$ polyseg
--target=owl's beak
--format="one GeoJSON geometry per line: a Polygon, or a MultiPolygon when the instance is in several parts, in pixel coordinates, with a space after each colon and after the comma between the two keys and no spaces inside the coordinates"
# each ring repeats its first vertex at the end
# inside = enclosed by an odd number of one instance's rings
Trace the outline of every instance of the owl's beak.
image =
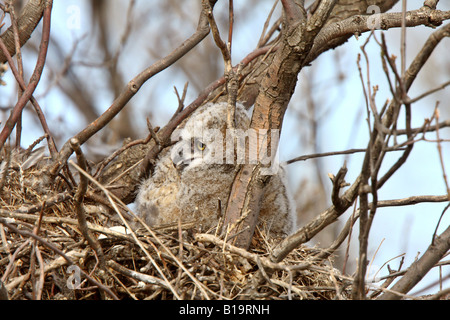
{"type": "Polygon", "coordinates": [[[188,164],[184,162],[180,162],[178,163],[174,163],[174,167],[178,170],[177,171],[181,173],[188,164]]]}
{"type": "Polygon", "coordinates": [[[172,161],[174,166],[177,170],[178,172],[182,172],[183,171],[185,167],[187,167],[191,159],[188,159],[184,158],[183,154],[183,150],[181,147],[177,152],[176,151],[172,157],[172,161]]]}

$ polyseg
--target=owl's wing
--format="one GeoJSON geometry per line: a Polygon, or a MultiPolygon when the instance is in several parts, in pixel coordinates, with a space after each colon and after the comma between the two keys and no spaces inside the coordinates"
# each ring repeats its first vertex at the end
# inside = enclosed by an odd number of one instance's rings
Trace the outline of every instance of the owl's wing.
{"type": "Polygon", "coordinates": [[[264,195],[260,213],[260,219],[264,222],[268,232],[278,235],[286,235],[292,233],[296,225],[295,205],[287,184],[287,178],[285,174],[286,169],[281,165],[276,174],[272,176],[264,191],[264,195]]]}
{"type": "Polygon", "coordinates": [[[149,225],[157,225],[169,222],[176,221],[179,213],[175,203],[180,184],[180,179],[173,164],[170,154],[170,148],[167,148],[160,153],[153,175],[144,181],[139,188],[135,203],[138,215],[149,225]]]}

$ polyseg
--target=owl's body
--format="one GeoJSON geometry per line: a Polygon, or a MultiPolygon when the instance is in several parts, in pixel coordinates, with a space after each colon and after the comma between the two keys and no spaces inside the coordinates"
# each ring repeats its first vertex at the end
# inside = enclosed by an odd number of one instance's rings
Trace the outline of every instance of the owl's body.
{"type": "MultiPolygon", "coordinates": [[[[152,176],[143,182],[139,190],[136,200],[138,214],[148,225],[155,226],[173,223],[177,223],[180,218],[182,222],[194,222],[204,230],[214,227],[223,215],[233,181],[240,167],[235,163],[239,163],[239,134],[248,130],[250,121],[247,111],[239,103],[235,108],[235,131],[227,130],[227,103],[222,103],[204,105],[194,112],[181,130],[175,133],[175,137],[179,136],[179,142],[161,152],[152,176]]],[[[293,210],[284,180],[284,169],[280,168],[271,178],[264,192],[259,219],[271,234],[279,236],[288,234],[294,226],[295,222],[293,210]]]]}

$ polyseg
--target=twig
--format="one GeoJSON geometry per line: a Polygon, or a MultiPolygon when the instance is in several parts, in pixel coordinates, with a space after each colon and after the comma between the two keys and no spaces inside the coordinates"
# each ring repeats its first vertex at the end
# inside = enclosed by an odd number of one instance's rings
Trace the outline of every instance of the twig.
{"type": "Polygon", "coordinates": [[[416,97],[408,100],[409,103],[411,104],[420,100],[427,96],[432,94],[445,88],[450,85],[450,81],[448,81],[444,83],[433,89],[431,89],[416,97]]]}
{"type": "MultiPolygon", "coordinates": [[[[434,243],[437,233],[440,223],[445,213],[450,207],[450,202],[443,210],[440,216],[434,232],[433,234],[431,243],[434,244],[434,243]]],[[[450,201],[450,196],[449,194],[448,200],[450,201]]]]}
{"type": "Polygon", "coordinates": [[[289,253],[300,245],[308,241],[327,226],[336,221],[337,218],[345,212],[347,208],[351,206],[356,198],[360,183],[362,177],[358,177],[355,181],[341,197],[341,198],[346,200],[346,206],[341,209],[344,211],[339,211],[333,206],[332,206],[323,212],[310,222],[280,242],[274,249],[271,256],[271,261],[279,262],[283,260],[289,253]]]}
{"type": "Polygon", "coordinates": [[[188,82],[186,82],[183,89],[182,95],[181,98],[176,87],[174,85],[174,90],[177,97],[178,103],[178,107],[172,117],[173,118],[178,114],[184,109],[184,102],[186,97],[188,86],[188,82]]]}
{"type": "Polygon", "coordinates": [[[227,82],[228,103],[227,114],[227,128],[235,128],[235,108],[239,81],[238,76],[240,72],[239,65],[236,73],[232,67],[231,54],[231,44],[233,24],[233,1],[229,0],[229,36],[227,45],[221,38],[220,33],[214,17],[212,9],[209,0],[203,0],[203,7],[207,14],[208,19],[213,37],[216,45],[221,51],[224,63],[224,71],[227,82]]]}
{"type": "Polygon", "coordinates": [[[377,299],[382,300],[391,300],[400,299],[400,296],[394,292],[397,292],[403,294],[408,293],[425,275],[447,252],[450,248],[450,226],[446,230],[436,237],[434,242],[429,246],[422,256],[410,266],[403,277],[397,281],[395,285],[391,289],[393,292],[386,292],[377,299]]]}
{"type": "MultiPolygon", "coordinates": [[[[353,283],[352,294],[352,298],[356,300],[365,298],[365,279],[367,264],[367,257],[368,239],[370,228],[370,224],[371,220],[369,215],[368,194],[371,190],[370,186],[368,185],[371,171],[371,158],[372,148],[376,135],[376,130],[375,127],[371,134],[368,150],[365,155],[360,175],[361,179],[361,182],[358,189],[358,193],[360,206],[359,228],[360,226],[359,235],[359,255],[356,273],[353,283]]],[[[370,210],[371,214],[372,210],[370,210]]]]}
{"type": "Polygon", "coordinates": [[[166,282],[156,277],[138,272],[133,270],[128,269],[124,267],[116,262],[112,260],[108,260],[106,264],[107,264],[107,266],[120,273],[126,276],[130,277],[139,281],[142,281],[149,284],[157,285],[169,290],[172,289],[168,286],[166,282]]]}
{"type": "MultiPolygon", "coordinates": [[[[32,246],[30,262],[30,266],[29,273],[32,280],[33,287],[32,294],[34,300],[40,300],[41,295],[44,282],[44,263],[38,246],[37,245],[37,240],[34,240],[32,246]],[[40,266],[40,273],[39,280],[36,281],[34,278],[35,270],[35,258],[37,258],[40,266]],[[36,284],[37,281],[37,286],[36,284]]],[[[43,215],[43,209],[39,212],[39,217],[36,222],[36,226],[34,227],[33,232],[37,236],[41,227],[41,223],[43,215]]],[[[45,200],[43,206],[45,206],[45,200]]]]}
{"type": "MultiPolygon", "coordinates": [[[[217,46],[220,50],[224,61],[225,69],[225,75],[232,70],[231,58],[231,54],[230,49],[227,45],[221,38],[220,33],[213,14],[213,10],[209,1],[210,0],[203,0],[202,5],[208,19],[211,29],[214,40],[217,46]]],[[[231,39],[229,38],[229,44],[231,39]]]]}
{"type": "MultiPolygon", "coordinates": [[[[26,230],[21,230],[15,227],[11,224],[7,222],[5,218],[0,218],[0,223],[12,231],[23,236],[30,237],[37,240],[43,245],[56,253],[66,260],[69,265],[73,265],[75,264],[69,256],[59,249],[53,244],[32,233],[26,230]]],[[[117,296],[107,287],[100,283],[88,274],[82,269],[80,267],[80,272],[93,284],[110,295],[113,299],[118,300],[117,296]]],[[[7,287],[10,285],[12,284],[8,284],[7,287]]]]}
{"type": "Polygon", "coordinates": [[[141,219],[137,216],[136,218],[144,227],[157,241],[164,249],[169,255],[178,265],[189,277],[194,283],[196,286],[202,293],[207,300],[211,299],[210,298],[207,292],[205,291],[209,289],[206,287],[200,282],[198,280],[184,265],[160,239],[150,227],[141,219]]]}
{"type": "Polygon", "coordinates": [[[386,200],[381,200],[377,202],[377,207],[381,208],[382,207],[400,206],[413,205],[420,203],[429,202],[443,202],[448,201],[448,196],[446,195],[434,196],[436,195],[423,195],[419,196],[413,196],[405,198],[400,199],[386,200]]]}
{"type": "MultiPolygon", "coordinates": [[[[98,167],[94,175],[94,177],[98,178],[105,167],[115,158],[129,148],[140,144],[145,144],[149,143],[152,137],[152,136],[149,132],[149,134],[146,138],[142,139],[135,140],[123,146],[115,151],[101,162],[101,163],[98,167]]],[[[158,126],[156,129],[155,130],[160,128],[158,126]]]]}
{"type": "Polygon", "coordinates": [[[446,188],[446,190],[450,201],[450,189],[449,184],[447,178],[444,162],[440,140],[439,127],[439,115],[440,113],[438,107],[438,103],[437,103],[435,108],[436,128],[437,148],[439,155],[440,162],[444,181],[446,188]]]}
{"type": "Polygon", "coordinates": [[[171,291],[178,300],[180,297],[167,278],[164,274],[161,269],[140,240],[139,240],[137,236],[129,224],[123,216],[117,206],[116,202],[120,203],[125,207],[123,203],[112,194],[103,186],[99,183],[85,171],[73,162],[71,164],[83,175],[97,186],[103,192],[110,202],[113,207],[115,211],[119,216],[122,222],[130,232],[134,240],[143,251],[146,255],[152,264],[164,280],[171,291]],[[116,201],[114,201],[113,199],[114,197],[116,201]]]}
{"type": "MultiPolygon", "coordinates": [[[[12,28],[13,28],[16,56],[19,73],[19,77],[23,80],[23,64],[21,51],[20,40],[17,22],[15,13],[14,6],[10,0],[7,4],[9,10],[12,28]]],[[[16,148],[20,147],[22,130],[22,115],[20,115],[16,127],[16,148]]],[[[18,91],[18,98],[22,95],[24,89],[19,86],[18,91]]],[[[3,50],[6,55],[9,55],[9,52],[7,50],[3,50]]]]}
{"type": "Polygon", "coordinates": [[[351,154],[355,153],[366,152],[367,149],[363,148],[365,149],[347,149],[349,150],[331,152],[317,153],[305,155],[294,158],[287,161],[286,162],[287,165],[294,163],[294,162],[303,161],[315,158],[331,156],[340,155],[351,154]]]}
{"type": "Polygon", "coordinates": [[[71,199],[72,195],[69,191],[66,191],[61,193],[54,196],[48,198],[45,202],[41,204],[31,205],[24,205],[17,209],[12,212],[9,210],[0,208],[0,215],[8,216],[10,214],[14,212],[15,213],[32,213],[40,211],[44,208],[46,209],[52,207],[52,206],[57,204],[68,200],[71,199]]]}
{"type": "MultiPolygon", "coordinates": [[[[399,273],[403,264],[404,260],[404,255],[402,255],[402,258],[399,264],[398,270],[397,271],[391,270],[390,266],[388,264],[389,275],[383,278],[387,280],[381,285],[381,288],[386,288],[400,275],[399,273]]],[[[381,289],[374,292],[370,295],[370,298],[373,299],[383,292],[382,291],[381,289]]],[[[397,256],[384,263],[380,268],[380,270],[382,269],[385,264],[392,260],[396,258],[398,258],[398,256],[397,256]]]]}
{"type": "MultiPolygon", "coordinates": [[[[74,136],[80,143],[80,145],[84,144],[87,140],[110,122],[125,106],[129,101],[138,91],[144,83],[155,75],[172,65],[204,39],[209,33],[208,21],[204,11],[202,11],[200,17],[197,29],[193,35],[186,40],[166,57],[161,59],[143,71],[130,81],[108,109],[99,117],[84,129],[74,136]]],[[[66,142],[59,153],[59,158],[50,169],[51,176],[56,176],[72,153],[70,142],[66,142]]]]}
{"type": "MultiPolygon", "coordinates": [[[[400,49],[401,55],[401,74],[402,78],[404,78],[406,70],[406,18],[407,0],[402,0],[402,8],[401,29],[401,45],[400,49]]],[[[402,88],[403,93],[406,93],[406,88],[402,88]]]]}
{"type": "Polygon", "coordinates": [[[335,206],[338,211],[341,210],[346,207],[347,204],[345,200],[341,199],[340,195],[339,194],[341,189],[346,186],[348,185],[345,181],[345,176],[347,172],[347,168],[345,162],[344,164],[339,170],[335,177],[332,178],[333,187],[332,192],[332,197],[331,195],[333,205],[335,206]]]}
{"type": "MultiPolygon", "coordinates": [[[[104,234],[109,236],[128,241],[133,242],[133,238],[130,235],[115,231],[111,229],[94,224],[88,222],[87,225],[89,229],[93,232],[104,234]]],[[[63,224],[68,224],[78,226],[79,224],[77,219],[70,218],[64,217],[43,217],[42,221],[46,223],[63,224]]],[[[12,212],[7,215],[2,216],[3,218],[7,217],[10,219],[18,219],[16,222],[19,220],[27,220],[34,221],[39,218],[35,214],[17,213],[12,212]]],[[[0,211],[0,215],[2,214],[0,211]]]]}
{"type": "MultiPolygon", "coordinates": [[[[222,240],[221,239],[210,234],[195,234],[194,236],[196,241],[213,243],[219,247],[231,252],[239,255],[254,262],[256,264],[260,263],[261,264],[268,268],[276,270],[288,270],[289,268],[288,266],[282,263],[278,263],[274,262],[269,259],[250,252],[246,250],[232,245],[222,240]]],[[[301,266],[306,268],[310,265],[307,263],[301,266]]]]}
{"type": "Polygon", "coordinates": [[[233,32],[234,20],[234,9],[233,0],[229,0],[229,28],[228,37],[227,48],[229,53],[231,54],[232,50],[231,51],[232,43],[233,32]]]}
{"type": "MultiPolygon", "coordinates": [[[[2,149],[7,138],[8,138],[17,122],[26,104],[30,99],[33,101],[32,95],[40,80],[45,63],[50,36],[50,26],[52,5],[52,1],[48,0],[45,3],[42,38],[37,61],[34,71],[28,86],[25,87],[24,83],[17,71],[14,75],[24,91],[13,109],[12,113],[6,122],[4,127],[0,134],[0,150],[2,149]]],[[[45,118],[40,110],[37,103],[33,103],[40,119],[44,129],[49,136],[48,140],[49,144],[49,149],[52,154],[56,149],[56,148],[46,125],[45,118]]],[[[12,70],[15,70],[14,65],[3,42],[0,40],[0,47],[7,56],[12,70]]]]}
{"type": "Polygon", "coordinates": [[[155,140],[156,144],[162,147],[163,145],[162,141],[160,140],[153,127],[149,119],[147,117],[147,127],[149,131],[151,137],[155,140]]]}
{"type": "MultiPolygon", "coordinates": [[[[366,265],[365,264],[367,248],[366,248],[369,229],[377,205],[376,204],[370,208],[370,217],[367,213],[368,207],[367,196],[367,192],[372,192],[373,197],[376,197],[376,189],[381,187],[406,160],[411,151],[412,145],[409,145],[404,153],[381,179],[376,180],[376,175],[381,163],[381,159],[380,155],[384,155],[383,150],[386,145],[386,139],[378,139],[375,141],[371,138],[369,145],[370,158],[366,152],[365,163],[361,172],[363,184],[360,194],[360,246],[359,269],[355,278],[353,294],[354,298],[363,298],[365,291],[363,284],[366,265]],[[370,159],[377,159],[375,163],[374,171],[370,172],[370,159]],[[372,184],[371,188],[368,185],[368,180],[371,176],[372,184]]],[[[447,25],[432,34],[428,39],[420,52],[419,52],[402,78],[397,75],[397,81],[404,84],[398,89],[401,94],[399,94],[400,100],[394,99],[389,106],[384,114],[382,123],[387,129],[392,125],[396,125],[399,110],[401,102],[405,103],[406,113],[406,133],[409,139],[412,135],[410,124],[410,106],[407,102],[406,94],[422,67],[439,41],[446,35],[449,27],[447,25]]],[[[372,136],[376,129],[375,126],[372,136]]],[[[397,71],[393,68],[394,73],[397,71]]],[[[378,137],[382,138],[382,134],[378,137]]]]}
{"type": "Polygon", "coordinates": [[[259,48],[267,44],[268,41],[273,34],[279,27],[281,23],[281,18],[280,18],[275,22],[270,30],[266,33],[270,20],[276,7],[278,3],[278,1],[279,0],[275,1],[265,21],[262,32],[261,33],[260,38],[258,42],[257,48],[259,48]]]}
{"type": "Polygon", "coordinates": [[[352,214],[347,222],[345,226],[349,228],[348,235],[347,243],[345,251],[343,265],[342,270],[343,274],[347,274],[346,269],[349,257],[350,246],[352,237],[353,225],[356,221],[356,218],[360,216],[356,209],[357,205],[356,200],[353,206],[353,210],[352,214]]]}
{"type": "MultiPolygon", "coordinates": [[[[78,186],[77,191],[74,197],[75,205],[75,209],[77,217],[79,224],[80,231],[91,247],[96,253],[100,261],[101,266],[103,267],[105,262],[104,255],[103,251],[99,243],[95,237],[93,237],[88,228],[84,209],[83,204],[84,198],[87,190],[88,184],[87,178],[83,175],[80,174],[80,181],[78,186]]],[[[78,140],[74,138],[70,140],[71,145],[74,150],[76,154],[78,165],[84,170],[86,170],[87,163],[85,158],[81,150],[78,140]]]]}
{"type": "MultiPolygon", "coordinates": [[[[313,258],[315,259],[313,260],[322,260],[326,259],[337,250],[347,237],[348,236],[350,241],[351,232],[354,224],[359,216],[359,215],[352,214],[346,223],[337,237],[333,242],[327,249],[321,250],[319,254],[313,258]]],[[[348,256],[348,252],[346,252],[346,257],[348,256]]],[[[343,267],[344,272],[345,271],[345,267],[343,267]]],[[[349,249],[348,247],[347,250],[349,249]]]]}
{"type": "MultiPolygon", "coordinates": [[[[49,128],[43,112],[39,104],[32,94],[30,100],[35,110],[42,127],[45,133],[45,137],[47,138],[48,147],[51,155],[53,159],[57,152],[56,146],[52,136],[51,136],[49,128]]],[[[7,50],[5,45],[0,38],[0,47],[1,51],[5,53],[6,58],[11,68],[11,70],[16,80],[19,85],[21,90],[25,90],[27,86],[26,86],[22,76],[20,70],[18,71],[15,66],[11,56],[7,50]]]]}
{"type": "Polygon", "coordinates": [[[4,157],[3,158],[2,162],[3,168],[3,172],[1,172],[0,183],[0,195],[2,195],[4,186],[5,186],[8,176],[11,164],[12,156],[12,152],[11,148],[6,148],[4,157]]]}
{"type": "MultiPolygon", "coordinates": [[[[436,203],[449,201],[447,195],[434,196],[432,195],[422,195],[420,196],[413,196],[405,198],[400,199],[384,200],[380,200],[376,203],[378,208],[398,206],[403,206],[414,205],[422,203],[430,203],[428,202],[436,203]]],[[[314,259],[321,260],[325,259],[332,253],[342,244],[345,239],[350,234],[353,225],[359,217],[359,210],[357,210],[347,221],[340,234],[330,246],[329,248],[325,249],[318,254],[314,259]]],[[[373,203],[369,203],[369,208],[373,207],[373,203]]]]}
{"type": "Polygon", "coordinates": [[[427,297],[427,300],[437,300],[448,295],[450,292],[450,288],[448,288],[440,291],[435,294],[431,295],[432,296],[427,297]]]}
{"type": "Polygon", "coordinates": [[[45,278],[44,263],[42,255],[38,246],[35,246],[35,253],[37,258],[39,262],[40,268],[39,278],[38,285],[36,289],[35,299],[37,300],[41,300],[45,278]]]}
{"type": "Polygon", "coordinates": [[[1,282],[5,282],[9,275],[16,259],[16,257],[22,249],[26,247],[25,246],[29,245],[31,241],[32,240],[28,239],[22,243],[14,252],[13,254],[9,254],[9,262],[0,280],[1,282]]]}

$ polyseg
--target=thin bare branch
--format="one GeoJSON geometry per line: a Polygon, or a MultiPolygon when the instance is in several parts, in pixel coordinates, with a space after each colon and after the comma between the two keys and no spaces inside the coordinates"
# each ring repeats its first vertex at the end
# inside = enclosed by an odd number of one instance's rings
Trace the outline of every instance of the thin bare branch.
{"type": "MultiPolygon", "coordinates": [[[[143,71],[130,81],[108,109],[97,119],[80,132],[73,137],[79,141],[81,146],[92,136],[100,130],[107,124],[125,107],[128,102],[139,90],[145,82],[155,75],[169,67],[182,57],[205,38],[209,32],[209,27],[206,14],[203,10],[200,15],[199,23],[196,32],[168,55],[164,58],[158,61],[143,71]]],[[[60,152],[58,161],[53,166],[50,171],[53,176],[57,174],[72,153],[72,150],[69,142],[66,142],[60,152]]]]}
{"type": "Polygon", "coordinates": [[[50,36],[50,29],[52,5],[52,1],[45,1],[45,6],[43,18],[43,29],[41,43],[37,61],[34,71],[31,77],[31,80],[16,104],[11,115],[6,122],[4,127],[0,133],[0,150],[2,149],[5,143],[15,126],[26,104],[30,99],[40,80],[45,64],[50,36]]]}
{"type": "Polygon", "coordinates": [[[394,292],[398,292],[404,294],[408,293],[425,275],[430,269],[434,267],[450,249],[450,226],[446,230],[436,237],[435,241],[430,245],[420,258],[411,265],[406,272],[403,277],[400,278],[391,289],[391,291],[383,293],[377,300],[391,300],[400,299],[401,297],[394,292]]]}
{"type": "MultiPolygon", "coordinates": [[[[43,16],[45,9],[48,5],[49,1],[45,0],[29,0],[25,6],[20,16],[17,20],[17,24],[19,32],[20,38],[19,44],[21,48],[28,40],[43,16]]],[[[6,45],[8,51],[11,56],[14,56],[16,52],[16,48],[14,32],[14,26],[12,26],[1,35],[2,40],[6,45]]],[[[7,60],[4,52],[0,52],[0,63],[3,63],[7,60]]]]}
{"type": "MultiPolygon", "coordinates": [[[[53,243],[49,242],[29,231],[25,230],[21,230],[9,223],[4,218],[0,218],[0,223],[12,231],[23,236],[30,237],[40,242],[44,246],[48,248],[64,258],[66,262],[70,265],[76,265],[69,256],[62,251],[55,245],[53,243]]],[[[80,267],[80,272],[93,284],[97,286],[101,289],[107,293],[114,299],[118,300],[117,296],[108,288],[97,281],[82,269],[80,267]]]]}

